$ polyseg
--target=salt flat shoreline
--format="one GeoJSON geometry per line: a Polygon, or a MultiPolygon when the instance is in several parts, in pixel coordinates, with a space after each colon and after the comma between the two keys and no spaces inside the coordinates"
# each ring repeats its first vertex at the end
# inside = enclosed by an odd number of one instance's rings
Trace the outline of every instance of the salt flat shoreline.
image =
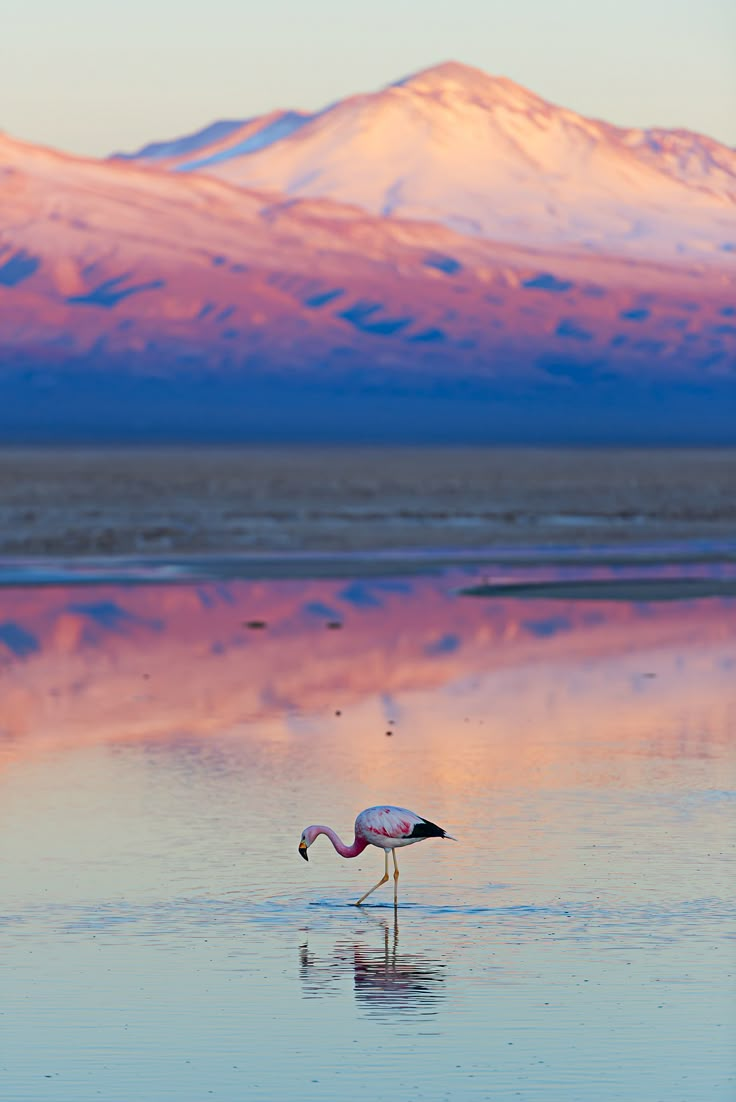
{"type": "Polygon", "coordinates": [[[622,547],[719,542],[736,539],[736,449],[714,450],[417,448],[163,448],[0,449],[0,557],[172,556],[274,556],[304,552],[343,556],[400,551],[410,560],[432,547],[450,554],[506,549],[622,547]]]}

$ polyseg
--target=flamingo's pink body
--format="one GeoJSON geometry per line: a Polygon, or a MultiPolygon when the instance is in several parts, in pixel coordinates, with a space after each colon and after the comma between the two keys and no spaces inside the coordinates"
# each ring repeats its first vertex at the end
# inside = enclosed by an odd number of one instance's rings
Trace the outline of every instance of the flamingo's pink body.
{"type": "MultiPolygon", "coordinates": [[[[340,855],[347,858],[358,857],[370,844],[385,851],[385,876],[359,900],[358,905],[376,888],[388,880],[388,853],[398,848],[414,844],[429,837],[451,838],[442,828],[407,809],[388,805],[379,805],[362,811],[357,817],[355,823],[355,837],[351,844],[345,844],[331,827],[319,825],[309,826],[303,831],[299,846],[299,852],[304,859],[308,860],[307,849],[321,833],[326,835],[340,855]]],[[[395,852],[393,852],[394,870],[394,901],[397,901],[397,882],[399,876],[395,852]]]]}

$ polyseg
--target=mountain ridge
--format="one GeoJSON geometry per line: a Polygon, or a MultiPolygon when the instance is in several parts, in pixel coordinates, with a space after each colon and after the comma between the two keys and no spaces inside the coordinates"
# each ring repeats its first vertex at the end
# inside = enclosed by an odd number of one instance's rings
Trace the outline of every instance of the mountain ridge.
{"type": "MultiPolygon", "coordinates": [[[[515,240],[464,232],[415,207],[408,218],[399,201],[389,215],[328,195],[241,186],[227,178],[161,167],[171,148],[149,147],[150,163],[134,158],[101,161],[76,157],[0,135],[0,439],[129,437],[153,439],[202,437],[324,439],[365,437],[520,440],[692,440],[736,440],[736,272],[731,254],[713,249],[677,254],[610,248],[563,236],[559,240],[522,234],[515,240]]],[[[455,96],[452,69],[419,94],[395,87],[388,97],[359,97],[340,107],[343,123],[354,136],[355,102],[378,119],[432,95],[455,96]]],[[[257,138],[264,124],[251,120],[246,138],[231,119],[220,131],[211,128],[187,147],[257,138]]],[[[302,116],[275,113],[266,124],[293,127],[273,148],[303,140],[302,116]]],[[[522,93],[509,81],[503,87],[512,99],[522,93]]],[[[331,140],[334,116],[324,115],[331,140]]]]}
{"type": "Polygon", "coordinates": [[[506,77],[494,77],[457,62],[446,62],[401,79],[379,91],[350,96],[313,113],[281,111],[244,121],[212,144],[202,140],[203,131],[166,144],[167,156],[142,150],[126,159],[175,171],[208,174],[240,186],[263,188],[298,197],[322,197],[355,204],[379,216],[437,221],[463,233],[499,240],[551,245],[570,244],[589,250],[672,257],[736,251],[736,152],[710,138],[684,130],[622,128],[554,105],[506,77]],[[187,155],[192,137],[200,139],[195,157],[187,155]]]}

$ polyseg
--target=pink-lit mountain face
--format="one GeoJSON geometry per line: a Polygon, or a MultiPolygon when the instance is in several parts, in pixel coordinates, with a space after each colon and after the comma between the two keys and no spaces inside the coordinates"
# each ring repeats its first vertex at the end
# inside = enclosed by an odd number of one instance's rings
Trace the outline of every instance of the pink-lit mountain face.
{"type": "Polygon", "coordinates": [[[192,137],[149,148],[133,159],[88,162],[0,137],[0,432],[13,435],[144,434],[327,437],[338,435],[503,439],[574,438],[698,439],[727,438],[736,424],[736,285],[733,152],[695,135],[621,131],[551,107],[522,89],[458,66],[443,66],[377,94],[344,101],[314,117],[284,112],[245,123],[221,122],[192,137]]]}
{"type": "Polygon", "coordinates": [[[612,251],[641,256],[705,256],[736,250],[736,152],[706,137],[684,131],[621,129],[552,105],[517,84],[454,62],[415,75],[379,92],[343,100],[315,114],[280,112],[242,122],[224,122],[177,141],[147,147],[131,159],[180,172],[202,172],[241,186],[273,190],[290,196],[327,198],[358,205],[376,215],[434,221],[464,233],[536,247],[570,245],[589,251],[612,251]]]}

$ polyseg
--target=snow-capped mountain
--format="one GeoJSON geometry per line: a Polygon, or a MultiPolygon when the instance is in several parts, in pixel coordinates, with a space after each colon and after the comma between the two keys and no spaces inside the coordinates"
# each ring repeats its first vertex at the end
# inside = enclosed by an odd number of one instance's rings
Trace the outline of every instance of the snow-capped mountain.
{"type": "MultiPolygon", "coordinates": [[[[303,141],[306,151],[332,143],[324,164],[362,181],[351,157],[370,149],[372,129],[355,120],[376,118],[375,171],[435,191],[453,177],[458,204],[472,179],[440,151],[444,103],[459,95],[484,135],[489,127],[488,79],[461,68],[443,67],[374,96],[344,102],[317,116],[276,114],[246,123],[225,122],[178,142],[149,147],[140,157],[95,162],[0,137],[0,436],[166,433],[327,438],[368,436],[462,439],[736,439],[736,264],[727,248],[644,255],[645,234],[628,250],[606,220],[611,208],[581,201],[549,214],[548,236],[509,231],[494,238],[415,207],[372,212],[362,203],[256,188],[189,168],[211,154],[224,171],[292,157],[303,141]],[[408,175],[384,157],[386,134],[393,134],[392,156],[402,156],[401,127],[391,131],[390,119],[405,119],[410,106],[426,124],[422,142],[403,142],[408,156],[426,155],[426,177],[408,175]],[[595,249],[566,236],[575,221],[596,217],[601,228],[595,249]],[[481,83],[473,101],[470,75],[481,83]]],[[[619,202],[614,180],[662,180],[657,207],[642,202],[641,222],[652,231],[651,210],[666,221],[673,212],[662,196],[690,196],[689,218],[702,217],[701,244],[714,239],[728,205],[728,152],[717,146],[694,162],[690,137],[673,132],[656,138],[591,124],[596,136],[585,155],[596,165],[602,197],[603,164],[610,165],[609,201],[619,202]]],[[[583,150],[583,120],[569,119],[509,82],[490,81],[508,144],[500,169],[512,200],[511,164],[525,164],[526,182],[550,180],[570,197],[573,173],[559,156],[560,128],[568,127],[583,150]],[[533,165],[529,134],[540,130],[533,165]],[[534,112],[558,134],[556,145],[534,112]],[[515,145],[510,134],[515,116],[520,132],[515,145]]],[[[450,151],[461,141],[469,158],[472,141],[447,122],[444,139],[450,151]]],[[[475,163],[479,174],[489,167],[479,139],[475,163]]],[[[519,185],[518,212],[531,196],[519,185]]]]}
{"type": "Polygon", "coordinates": [[[591,252],[614,252],[637,256],[723,258],[736,251],[736,152],[707,137],[685,131],[622,129],[555,106],[515,83],[451,61],[416,74],[376,93],[350,97],[314,114],[286,110],[242,122],[219,122],[189,137],[148,146],[126,159],[174,171],[205,173],[239,186],[276,191],[294,197],[320,197],[355,204],[376,215],[438,222],[462,233],[533,246],[570,246],[591,252]]]}

